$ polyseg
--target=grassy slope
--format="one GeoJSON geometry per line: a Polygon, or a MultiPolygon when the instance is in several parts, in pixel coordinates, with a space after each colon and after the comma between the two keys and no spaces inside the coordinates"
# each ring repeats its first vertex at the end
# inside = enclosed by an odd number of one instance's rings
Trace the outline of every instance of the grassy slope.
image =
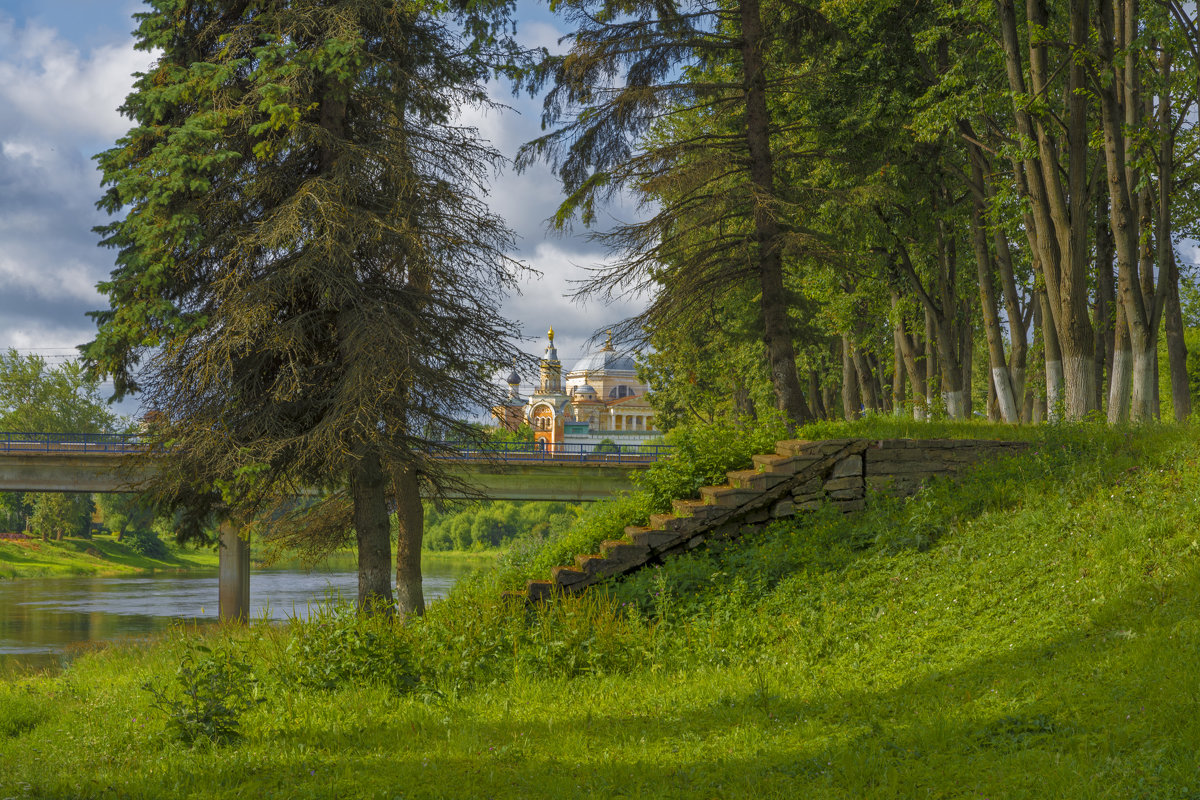
{"type": "Polygon", "coordinates": [[[1163,797],[1200,796],[1200,506],[1200,430],[1170,428],[1117,432],[1094,429],[1040,431],[1037,452],[985,469],[963,487],[938,486],[906,504],[885,502],[851,519],[820,513],[801,525],[785,525],[720,553],[695,554],[627,582],[612,595],[564,602],[526,620],[485,586],[470,587],[401,633],[427,688],[407,697],[361,683],[333,692],[297,689],[278,678],[304,657],[282,650],[298,631],[265,629],[215,638],[253,663],[265,702],[244,718],[245,740],[216,749],[185,749],[164,735],[164,717],[138,688],[147,679],[168,680],[188,646],[187,637],[85,657],[66,673],[0,688],[0,796],[106,796],[413,797],[1163,797]]]}
{"type": "Polygon", "coordinates": [[[99,535],[91,539],[68,538],[60,542],[43,542],[37,539],[23,540],[0,540],[0,578],[48,577],[76,574],[102,574],[156,570],[211,569],[218,565],[215,551],[172,548],[169,556],[162,559],[149,558],[136,553],[124,543],[115,541],[108,535],[99,535]]]}

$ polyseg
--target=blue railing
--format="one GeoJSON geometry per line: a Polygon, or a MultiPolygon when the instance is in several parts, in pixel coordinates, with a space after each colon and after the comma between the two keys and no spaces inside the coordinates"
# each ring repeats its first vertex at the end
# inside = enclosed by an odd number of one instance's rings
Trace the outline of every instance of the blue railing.
{"type": "Polygon", "coordinates": [[[601,444],[514,442],[493,442],[483,446],[459,442],[437,442],[434,451],[438,457],[450,460],[485,460],[506,463],[560,463],[581,462],[611,464],[647,464],[670,456],[674,451],[674,446],[658,444],[601,444]]]}
{"type": "Polygon", "coordinates": [[[44,433],[22,432],[0,432],[0,452],[99,452],[122,453],[137,452],[145,449],[146,445],[138,434],[94,433],[44,433]]]}
{"type": "MultiPolygon", "coordinates": [[[[438,442],[433,444],[433,451],[438,457],[450,460],[465,460],[496,461],[504,463],[559,463],[584,462],[602,464],[648,464],[673,454],[674,446],[658,444],[588,444],[568,443],[547,444],[531,442],[493,442],[481,445],[459,442],[438,442]]],[[[147,442],[138,434],[95,433],[91,434],[60,433],[0,432],[0,452],[74,453],[79,452],[132,453],[146,450],[147,442]]]]}

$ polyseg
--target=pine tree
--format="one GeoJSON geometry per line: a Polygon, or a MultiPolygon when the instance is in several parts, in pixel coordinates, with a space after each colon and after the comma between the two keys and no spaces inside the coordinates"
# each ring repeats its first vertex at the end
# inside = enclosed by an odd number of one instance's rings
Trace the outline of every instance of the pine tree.
{"type": "Polygon", "coordinates": [[[345,543],[352,522],[359,552],[359,605],[391,609],[388,499],[393,496],[401,518],[397,565],[400,613],[421,613],[419,486],[438,488],[453,482],[435,459],[437,439],[475,435],[460,419],[464,402],[487,403],[493,365],[513,360],[515,329],[498,315],[496,300],[512,281],[511,233],[483,202],[484,180],[500,156],[454,118],[462,106],[488,102],[482,84],[496,55],[506,56],[507,3],[477,4],[455,18],[446,7],[380,0],[150,0],[150,10],[138,15],[138,48],[162,51],[152,70],[139,76],[122,110],[135,126],[99,159],[107,189],[98,206],[123,217],[100,229],[104,244],[117,250],[116,269],[101,287],[111,308],[95,313],[99,333],[84,351],[95,372],[113,376],[119,394],[140,392],[171,452],[152,490],[162,504],[184,511],[182,537],[197,536],[214,511],[260,518],[288,497],[320,490],[320,498],[273,522],[330,548],[345,543]]]}

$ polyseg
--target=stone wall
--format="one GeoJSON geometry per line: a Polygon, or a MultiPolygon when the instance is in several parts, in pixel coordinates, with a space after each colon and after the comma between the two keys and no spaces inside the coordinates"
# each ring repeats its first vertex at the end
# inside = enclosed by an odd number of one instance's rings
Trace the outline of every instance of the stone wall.
{"type": "Polygon", "coordinates": [[[551,581],[529,581],[524,597],[531,601],[545,600],[557,593],[574,593],[612,576],[624,574],[660,561],[664,556],[697,548],[709,541],[733,539],[760,529],[773,520],[811,511],[827,502],[846,513],[863,509],[871,491],[900,496],[912,495],[927,479],[940,476],[951,477],[980,462],[1009,455],[1029,446],[1023,442],[936,439],[924,440],[886,440],[844,439],[815,441],[794,440],[777,443],[776,453],[753,456],[754,469],[729,472],[726,485],[701,487],[699,500],[675,500],[673,513],[652,515],[648,525],[627,527],[624,539],[603,542],[600,553],[577,556],[575,566],[554,567],[551,581]]]}

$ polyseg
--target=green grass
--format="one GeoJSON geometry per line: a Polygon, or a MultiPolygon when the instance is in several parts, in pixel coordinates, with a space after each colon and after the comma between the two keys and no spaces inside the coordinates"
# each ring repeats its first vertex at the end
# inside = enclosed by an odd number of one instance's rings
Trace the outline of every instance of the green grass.
{"type": "Polygon", "coordinates": [[[15,540],[0,540],[0,579],[60,576],[86,574],[111,574],[161,570],[182,570],[215,569],[217,565],[217,553],[209,549],[191,549],[168,544],[169,555],[161,559],[147,557],[137,553],[124,543],[115,541],[110,535],[102,534],[89,539],[69,537],[61,541],[44,542],[39,539],[15,540]]]}
{"type": "Polygon", "coordinates": [[[268,797],[1155,798],[1200,796],[1200,429],[1168,426],[1115,430],[1085,425],[1017,432],[1037,445],[1023,456],[985,466],[959,487],[940,482],[905,503],[878,498],[869,511],[846,518],[827,510],[730,546],[678,558],[613,588],[531,612],[497,597],[502,572],[488,572],[406,627],[333,615],[306,625],[211,631],[200,641],[249,665],[258,702],[241,718],[241,740],[187,748],[174,738],[168,712],[151,706],[144,682],[169,687],[184,656],[203,657],[195,635],[182,629],[159,642],[111,648],[78,660],[65,672],[0,685],[0,797],[268,797]]]}

